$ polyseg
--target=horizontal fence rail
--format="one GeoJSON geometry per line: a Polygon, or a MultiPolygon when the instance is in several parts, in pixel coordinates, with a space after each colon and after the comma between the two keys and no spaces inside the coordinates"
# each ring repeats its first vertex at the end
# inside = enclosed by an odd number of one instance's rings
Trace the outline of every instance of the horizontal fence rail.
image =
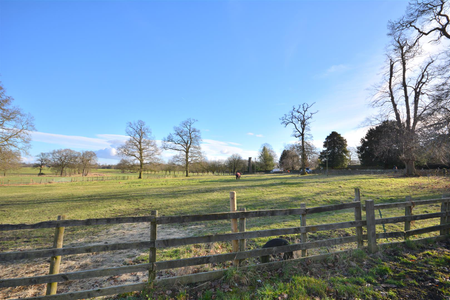
{"type": "MultiPolygon", "coordinates": [[[[272,210],[246,211],[236,211],[236,203],[230,212],[199,215],[173,216],[159,216],[155,210],[150,216],[136,217],[104,218],[100,219],[47,221],[34,224],[0,224],[0,231],[6,231],[48,228],[62,228],[74,226],[90,226],[145,222],[150,223],[151,239],[146,241],[58,248],[0,253],[0,262],[9,262],[18,260],[65,256],[69,255],[144,248],[150,249],[149,263],[117,267],[96,269],[39,276],[18,278],[0,279],[0,288],[41,284],[56,284],[62,282],[106,276],[112,276],[136,272],[149,272],[149,283],[128,284],[86,291],[47,295],[30,299],[77,299],[95,297],[142,290],[149,284],[159,284],[192,283],[221,278],[225,270],[217,270],[169,278],[156,278],[156,271],[181,268],[207,264],[217,264],[231,261],[238,266],[247,259],[289,252],[301,252],[301,257],[308,256],[308,250],[345,244],[354,243],[360,248],[364,246],[364,242],[368,243],[368,251],[377,252],[377,240],[381,239],[396,238],[407,239],[413,236],[438,231],[442,237],[450,232],[450,198],[423,200],[412,200],[408,197],[406,202],[374,204],[373,200],[365,200],[365,206],[361,204],[359,189],[355,189],[355,198],[353,202],[308,208],[302,203],[301,208],[272,210]],[[157,224],[178,224],[194,222],[229,220],[235,225],[239,220],[239,226],[234,225],[232,233],[165,239],[156,239],[157,224]],[[163,261],[156,261],[156,250],[187,245],[239,241],[239,247],[229,253],[217,254],[163,261]],[[245,230],[245,220],[252,218],[284,216],[296,215],[301,217],[301,226],[288,228],[250,231],[245,230]],[[250,239],[286,235],[301,235],[301,242],[279,247],[253,249],[245,249],[245,240],[250,239]],[[354,210],[354,221],[311,225],[306,225],[306,216],[317,213],[323,213],[349,209],[354,210]],[[355,235],[312,241],[307,241],[307,234],[332,230],[354,228],[355,235]],[[413,215],[412,208],[419,205],[427,205],[441,203],[441,212],[413,215]],[[375,210],[388,209],[405,208],[405,215],[385,218],[376,218],[375,210]],[[405,231],[377,233],[376,226],[394,223],[405,223],[405,231]],[[440,224],[411,230],[411,221],[440,218],[440,224]],[[362,219],[361,211],[366,211],[366,220],[362,219]]],[[[237,201],[234,193],[229,200],[237,201]]],[[[272,262],[273,265],[285,262],[272,262]]]]}
{"type": "MultiPolygon", "coordinates": [[[[233,253],[219,254],[207,256],[157,262],[155,263],[157,270],[161,270],[192,266],[206,264],[226,262],[236,259],[245,259],[294,251],[311,249],[321,247],[326,247],[355,242],[357,237],[351,236],[349,237],[344,237],[300,244],[294,244],[286,246],[273,247],[233,253]]],[[[8,279],[0,281],[0,287],[8,287],[21,285],[29,285],[54,282],[61,282],[73,280],[104,276],[115,275],[148,270],[152,264],[139,264],[139,265],[109,268],[92,270],[67,273],[62,273],[54,275],[37,276],[32,278],[26,278],[8,279]]]]}
{"type": "Polygon", "coordinates": [[[4,231],[28,229],[37,229],[61,227],[86,226],[119,224],[128,223],[151,222],[156,221],[157,224],[175,224],[194,222],[228,220],[242,218],[252,218],[276,216],[298,215],[305,214],[320,213],[345,209],[359,207],[361,203],[342,203],[344,204],[331,205],[306,209],[292,209],[270,210],[265,210],[242,212],[234,212],[177,216],[165,216],[157,217],[153,216],[133,217],[103,218],[98,219],[72,220],[48,221],[32,224],[0,224],[0,231],[4,231]]]}
{"type": "Polygon", "coordinates": [[[0,231],[22,230],[25,229],[39,229],[61,227],[87,226],[108,225],[130,223],[151,222],[155,220],[155,217],[151,216],[144,216],[142,217],[129,217],[107,218],[76,220],[47,221],[33,224],[0,224],[0,231]]]}
{"type": "Polygon", "coordinates": [[[29,251],[5,252],[0,254],[0,262],[4,262],[13,260],[41,258],[46,257],[68,255],[119,250],[125,250],[130,249],[155,247],[160,249],[185,245],[206,243],[228,241],[242,239],[266,237],[293,234],[308,233],[360,226],[364,226],[366,221],[352,221],[346,222],[299,227],[279,229],[252,231],[240,233],[223,234],[194,237],[180,238],[164,239],[153,241],[126,243],[106,244],[77,247],[71,247],[56,249],[48,249],[29,251]]]}
{"type": "MultiPolygon", "coordinates": [[[[437,199],[418,200],[401,202],[391,203],[375,204],[374,207],[376,209],[386,209],[393,208],[408,207],[413,206],[426,205],[446,202],[450,200],[450,197],[445,197],[437,199]]],[[[365,205],[363,205],[361,209],[365,211],[366,209],[365,205]]]]}
{"type": "MultiPolygon", "coordinates": [[[[90,175],[86,176],[77,176],[73,173],[67,174],[62,177],[56,174],[49,176],[40,176],[37,174],[21,174],[9,173],[8,177],[20,177],[16,178],[0,177],[0,185],[25,185],[48,184],[73,183],[86,182],[120,181],[136,180],[138,179],[138,175],[136,171],[134,175],[112,175],[94,176],[90,175]]],[[[157,172],[146,173],[142,174],[143,179],[168,178],[172,178],[185,177],[185,171],[177,172],[161,171],[157,172]]],[[[217,176],[234,176],[234,173],[222,172],[208,172],[190,172],[189,175],[198,176],[210,175],[217,176]]],[[[129,171],[123,174],[130,174],[129,171]]]]}

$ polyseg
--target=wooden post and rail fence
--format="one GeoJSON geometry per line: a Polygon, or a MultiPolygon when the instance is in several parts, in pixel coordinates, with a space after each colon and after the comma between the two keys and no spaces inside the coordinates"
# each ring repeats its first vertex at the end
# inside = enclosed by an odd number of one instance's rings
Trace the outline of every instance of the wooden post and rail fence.
{"type": "Polygon", "coordinates": [[[309,258],[307,250],[317,248],[334,246],[343,244],[354,243],[361,249],[367,241],[368,251],[373,253],[378,250],[377,240],[389,238],[407,239],[413,236],[437,231],[442,236],[449,236],[450,224],[450,197],[435,199],[413,201],[409,196],[403,202],[375,204],[373,200],[366,200],[362,206],[359,189],[355,189],[354,201],[340,204],[307,208],[305,204],[301,204],[300,208],[273,210],[248,211],[244,208],[238,210],[235,191],[230,193],[230,212],[196,215],[172,216],[159,216],[157,211],[152,211],[151,216],[91,219],[83,220],[67,220],[63,215],[56,221],[49,221],[33,224],[0,224],[0,231],[4,231],[49,228],[56,228],[54,248],[39,250],[7,252],[0,253],[0,263],[29,259],[51,257],[50,275],[19,278],[0,279],[0,288],[41,284],[47,284],[46,296],[35,297],[31,299],[80,299],[138,291],[153,285],[160,286],[201,282],[221,278],[226,271],[225,269],[168,278],[156,278],[157,271],[192,266],[232,261],[235,266],[243,269],[276,266],[287,262],[282,261],[243,267],[238,267],[246,259],[294,251],[300,251],[302,259],[309,258]],[[150,223],[150,237],[148,241],[69,247],[63,247],[64,228],[74,226],[91,226],[141,222],[150,223]],[[143,248],[149,249],[149,263],[126,266],[81,271],[66,273],[59,273],[59,265],[62,256],[68,255],[130,249],[143,248]],[[56,295],[57,283],[60,282],[106,276],[112,276],[141,271],[148,271],[148,282],[115,286],[56,295]],[[180,224],[192,222],[217,221],[218,220],[231,220],[232,233],[165,239],[157,239],[157,226],[163,224],[180,224]],[[212,242],[232,242],[233,252],[229,253],[163,261],[157,261],[157,249],[212,242]],[[252,218],[300,215],[300,227],[251,231],[246,231],[246,220],[252,218]],[[246,239],[278,236],[283,235],[300,235],[300,243],[277,247],[246,250],[246,239]],[[354,220],[346,222],[311,225],[307,225],[307,215],[337,211],[354,210],[354,220]],[[307,233],[354,228],[355,235],[312,241],[308,241],[307,233]],[[375,210],[405,207],[405,215],[401,216],[376,219],[375,210]],[[412,215],[412,207],[427,205],[441,203],[440,212],[412,215]],[[441,218],[439,225],[415,229],[411,229],[411,221],[441,218]],[[404,223],[404,231],[377,233],[376,225],[404,223]],[[362,211],[365,211],[365,220],[362,219],[362,211]]]}

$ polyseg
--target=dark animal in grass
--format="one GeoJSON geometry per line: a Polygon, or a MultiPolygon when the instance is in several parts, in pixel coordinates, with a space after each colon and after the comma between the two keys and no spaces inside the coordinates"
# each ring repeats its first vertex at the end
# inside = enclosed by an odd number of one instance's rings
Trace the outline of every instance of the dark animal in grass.
{"type": "MultiPolygon", "coordinates": [[[[284,246],[289,245],[289,242],[287,240],[279,238],[275,238],[277,239],[273,239],[267,242],[262,248],[268,248],[273,247],[284,246]]],[[[283,254],[283,260],[291,259],[294,258],[293,252],[287,252],[283,254]]],[[[266,256],[261,256],[261,263],[268,263],[270,260],[270,256],[268,255],[266,256]]]]}

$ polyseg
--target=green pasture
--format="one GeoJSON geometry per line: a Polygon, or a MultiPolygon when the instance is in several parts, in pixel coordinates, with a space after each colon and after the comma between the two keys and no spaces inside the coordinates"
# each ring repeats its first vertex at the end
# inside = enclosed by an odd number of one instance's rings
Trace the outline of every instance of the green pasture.
{"type": "MultiPolygon", "coordinates": [[[[121,173],[123,171],[116,169],[95,169],[91,170],[88,176],[84,177],[79,174],[70,174],[65,176],[61,176],[49,168],[45,168],[41,171],[46,175],[38,176],[39,169],[30,167],[23,167],[19,169],[9,172],[5,176],[2,172],[0,175],[0,186],[3,185],[45,184],[50,183],[78,182],[95,181],[124,180],[131,180],[139,178],[137,172],[132,173],[128,172],[121,173]]],[[[143,176],[145,178],[161,178],[184,177],[185,173],[184,171],[144,171],[143,176]]],[[[202,173],[194,173],[190,176],[200,176],[202,173]]]]}
{"type": "MultiPolygon", "coordinates": [[[[58,215],[65,214],[68,219],[78,219],[148,215],[153,210],[158,210],[159,215],[180,215],[225,212],[229,210],[229,192],[236,191],[238,207],[244,207],[248,210],[299,208],[301,203],[305,203],[309,207],[349,202],[354,199],[354,188],[360,188],[362,200],[373,199],[377,203],[403,201],[407,195],[415,199],[440,198],[444,193],[450,193],[450,177],[418,177],[410,178],[375,175],[332,176],[314,175],[302,176],[273,174],[275,175],[247,175],[237,182],[233,176],[204,176],[168,178],[154,178],[139,180],[120,180],[23,185],[0,186],[0,224],[34,223],[56,219],[58,215]]],[[[6,232],[0,242],[0,251],[18,246],[15,242],[19,237],[27,240],[28,244],[42,245],[51,244],[51,239],[46,237],[48,230],[31,230],[16,232],[6,232]]],[[[249,219],[247,223],[248,230],[299,226],[299,216],[286,217],[249,219]]],[[[352,210],[307,216],[308,225],[346,221],[354,218],[352,210]]],[[[207,233],[228,232],[230,227],[229,223],[224,221],[187,224],[196,226],[196,230],[207,233]]],[[[104,227],[70,228],[74,238],[81,234],[94,234],[104,227]]],[[[414,210],[414,214],[439,211],[440,207],[438,204],[427,207],[421,206],[414,210]]],[[[400,208],[381,212],[384,217],[405,214],[400,208]]],[[[413,224],[412,229],[422,224],[434,225],[439,221],[435,219],[430,221],[421,221],[413,224]]],[[[381,231],[401,228],[402,224],[376,228],[381,231]]],[[[70,241],[70,234],[66,240],[70,241]]],[[[345,234],[345,229],[340,234],[345,234]]]]}
{"type": "MultiPolygon", "coordinates": [[[[34,176],[38,176],[39,170],[39,168],[27,167],[21,167],[20,169],[14,170],[11,171],[6,174],[6,178],[16,176],[28,176],[32,177],[34,176]]],[[[93,173],[102,173],[106,175],[111,174],[117,174],[121,173],[121,170],[115,169],[94,169],[90,172],[93,173]]],[[[43,168],[42,172],[47,175],[55,175],[55,172],[53,171],[49,168],[43,168]]]]}

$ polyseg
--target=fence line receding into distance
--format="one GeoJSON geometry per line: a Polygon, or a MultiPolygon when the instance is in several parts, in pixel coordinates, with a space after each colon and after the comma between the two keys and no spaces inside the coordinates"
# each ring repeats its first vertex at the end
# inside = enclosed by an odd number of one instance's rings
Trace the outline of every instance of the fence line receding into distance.
{"type": "Polygon", "coordinates": [[[427,200],[413,200],[408,196],[404,202],[375,204],[373,200],[366,200],[362,206],[359,189],[355,189],[355,196],[353,202],[324,206],[307,208],[303,203],[300,208],[290,209],[247,211],[243,208],[237,209],[235,192],[230,193],[230,212],[198,215],[172,216],[159,216],[156,210],[150,216],[71,220],[61,217],[57,220],[30,224],[0,224],[0,231],[22,230],[44,228],[56,228],[54,248],[38,250],[6,252],[0,253],[0,263],[19,260],[51,257],[50,275],[19,278],[0,279],[0,288],[41,284],[47,283],[47,296],[37,297],[32,299],[80,299],[143,290],[148,284],[163,285],[185,284],[217,279],[223,276],[225,269],[168,278],[156,278],[156,271],[192,266],[232,261],[238,267],[245,259],[299,250],[301,257],[307,257],[307,250],[323,247],[328,247],[355,242],[359,249],[367,242],[368,249],[371,253],[378,251],[377,240],[389,238],[402,238],[406,240],[412,236],[437,231],[441,236],[450,234],[450,197],[427,200]],[[146,222],[150,223],[150,239],[146,241],[71,247],[62,247],[64,228],[75,226],[90,226],[110,224],[137,223],[146,222]],[[59,264],[61,256],[97,252],[143,248],[149,248],[149,263],[66,273],[59,273],[59,264]],[[73,292],[64,294],[56,294],[57,283],[61,282],[105,276],[111,276],[142,271],[149,271],[149,282],[116,286],[86,291],[73,292]],[[165,239],[157,239],[157,229],[159,224],[177,224],[219,220],[232,220],[232,233],[165,239]],[[157,249],[213,242],[233,242],[233,252],[229,253],[162,261],[157,261],[157,249]],[[300,223],[298,227],[251,231],[246,231],[246,220],[252,218],[283,216],[300,215],[300,223]],[[300,236],[300,243],[283,246],[250,250],[245,249],[247,239],[295,234],[300,236]],[[307,225],[307,216],[316,213],[331,212],[354,209],[354,220],[346,222],[307,225]],[[307,234],[317,232],[355,227],[354,235],[315,241],[307,241],[307,234]],[[405,214],[401,216],[376,219],[376,210],[405,207],[405,214]],[[413,215],[411,207],[441,203],[440,212],[413,215]],[[440,218],[439,225],[410,230],[411,221],[429,219],[440,218]],[[377,233],[376,225],[399,223],[405,223],[403,231],[377,233]],[[365,210],[365,221],[361,216],[365,210]]]}

